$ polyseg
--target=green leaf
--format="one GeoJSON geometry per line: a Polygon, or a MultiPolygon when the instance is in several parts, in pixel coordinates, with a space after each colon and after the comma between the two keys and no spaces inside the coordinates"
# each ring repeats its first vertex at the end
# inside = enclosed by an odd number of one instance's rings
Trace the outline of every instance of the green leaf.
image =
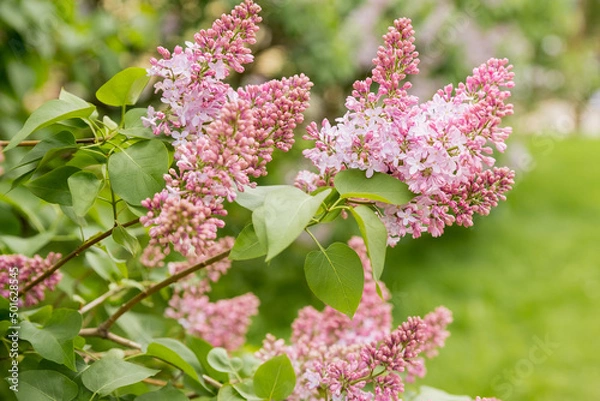
{"type": "Polygon", "coordinates": [[[367,206],[363,205],[359,205],[351,209],[351,211],[356,220],[363,238],[365,242],[373,271],[373,275],[376,281],[380,278],[385,266],[385,258],[387,247],[387,231],[385,226],[373,210],[367,206]]]}
{"type": "Polygon", "coordinates": [[[109,254],[98,248],[96,248],[85,253],[85,259],[93,270],[106,281],[113,282],[119,281],[124,276],[118,266],[108,255],[109,254]]]}
{"type": "Polygon", "coordinates": [[[69,101],[55,99],[47,102],[33,112],[27,120],[21,129],[11,140],[4,150],[6,151],[16,147],[18,143],[26,139],[32,133],[37,130],[48,126],[60,121],[76,118],[87,118],[96,107],[85,102],[85,105],[81,104],[75,104],[69,101]]]}
{"type": "Polygon", "coordinates": [[[124,128],[119,130],[120,133],[128,137],[135,137],[142,138],[151,139],[156,137],[150,128],[143,125],[141,118],[147,116],[148,112],[147,108],[133,108],[128,111],[125,115],[124,120],[124,128]]]}
{"type": "Polygon", "coordinates": [[[17,168],[41,160],[46,154],[52,150],[76,148],[77,146],[75,138],[71,132],[67,131],[60,131],[42,140],[29,151],[14,168],[17,168]]]}
{"type": "Polygon", "coordinates": [[[267,247],[268,251],[266,260],[269,261],[290,245],[302,232],[309,223],[319,208],[324,199],[329,195],[330,190],[323,191],[313,197],[294,187],[288,186],[271,192],[266,196],[264,204],[266,233],[267,235],[267,247]]]}
{"type": "Polygon", "coordinates": [[[61,88],[61,90],[59,94],[59,100],[61,100],[67,102],[76,106],[80,106],[83,107],[86,105],[90,105],[88,102],[81,98],[69,92],[63,88],[61,88]]]}
{"type": "Polygon", "coordinates": [[[28,182],[35,172],[35,167],[34,167],[23,173],[13,180],[12,184],[11,185],[11,190],[15,189],[17,187],[22,186],[27,182],[28,182]]]}
{"type": "Polygon", "coordinates": [[[231,373],[236,373],[243,368],[243,363],[241,359],[236,357],[230,359],[225,348],[215,347],[208,353],[207,358],[208,363],[216,370],[220,372],[231,373]]]}
{"type": "Polygon", "coordinates": [[[219,390],[217,398],[217,401],[246,401],[246,398],[242,397],[234,388],[231,384],[227,384],[223,386],[219,389],[219,390]]]}
{"type": "Polygon", "coordinates": [[[72,198],[68,183],[68,178],[80,170],[79,168],[68,166],[62,166],[51,171],[31,181],[25,185],[34,195],[50,203],[53,203],[70,206],[72,205],[72,198]]]}
{"type": "Polygon", "coordinates": [[[165,185],[163,179],[163,175],[167,173],[169,165],[168,152],[164,144],[160,140],[156,140],[141,141],[122,151],[114,154],[108,159],[108,171],[111,185],[115,193],[128,203],[135,205],[140,205],[141,201],[152,196],[163,189],[165,185]]]}
{"type": "Polygon", "coordinates": [[[113,229],[112,236],[115,242],[123,247],[133,256],[137,255],[141,249],[138,239],[127,231],[128,230],[123,227],[119,225],[113,229]]]}
{"type": "Polygon", "coordinates": [[[235,201],[237,203],[248,210],[255,211],[256,209],[264,204],[266,196],[272,192],[284,188],[290,188],[290,186],[282,185],[276,185],[272,186],[258,186],[254,188],[245,185],[243,192],[238,192],[235,201]]]}
{"type": "Polygon", "coordinates": [[[249,401],[262,401],[263,399],[256,394],[254,387],[253,378],[248,378],[241,381],[242,382],[237,382],[232,385],[241,396],[245,399],[249,401]]]}
{"type": "Polygon", "coordinates": [[[198,360],[208,375],[218,381],[224,382],[228,381],[228,375],[225,373],[214,369],[208,362],[208,354],[214,347],[206,341],[200,338],[192,336],[186,336],[186,343],[189,348],[196,356],[198,360]]]}
{"type": "Polygon", "coordinates": [[[73,339],[77,336],[82,325],[82,318],[80,313],[74,310],[68,309],[56,309],[46,324],[42,327],[27,321],[21,321],[20,338],[31,343],[36,352],[46,359],[67,366],[70,370],[75,370],[75,356],[74,352],[73,339]]]}
{"type": "Polygon", "coordinates": [[[241,232],[236,239],[233,247],[229,256],[230,260],[246,260],[256,258],[265,255],[267,252],[266,245],[260,242],[256,233],[253,228],[253,224],[248,224],[241,232]]]}
{"type": "Polygon", "coordinates": [[[28,320],[33,323],[37,323],[43,325],[48,322],[52,315],[53,309],[52,305],[47,305],[34,309],[20,312],[20,317],[28,320]]]}
{"type": "Polygon", "coordinates": [[[362,198],[392,204],[400,205],[408,203],[414,196],[408,189],[407,185],[399,180],[387,174],[375,172],[371,178],[366,178],[366,172],[361,170],[351,169],[353,170],[343,170],[336,175],[334,181],[335,187],[343,198],[362,198]]]}
{"type": "Polygon", "coordinates": [[[134,401],[166,401],[164,400],[173,401],[189,401],[189,400],[184,393],[174,387],[170,383],[164,387],[157,391],[146,393],[136,397],[134,401]]]}
{"type": "Polygon", "coordinates": [[[262,248],[266,248],[268,243],[267,234],[267,230],[265,220],[265,210],[264,206],[259,206],[261,207],[256,208],[252,214],[252,223],[254,231],[260,244],[262,248]]]}
{"type": "Polygon", "coordinates": [[[108,395],[115,390],[121,387],[136,383],[156,374],[159,370],[150,369],[136,364],[131,363],[112,357],[107,357],[95,362],[86,370],[82,373],[82,382],[89,390],[102,396],[108,395]]]}
{"type": "Polygon", "coordinates": [[[471,398],[468,396],[460,396],[452,395],[440,390],[431,387],[425,386],[421,386],[419,390],[419,394],[413,398],[410,399],[410,401],[471,401],[471,398]]]}
{"type": "Polygon", "coordinates": [[[168,338],[160,338],[158,339],[154,339],[152,343],[149,344],[146,351],[146,355],[153,356],[171,364],[181,370],[190,377],[197,382],[202,383],[202,382],[197,372],[202,372],[202,368],[195,354],[186,346],[182,343],[174,339],[168,338]]]}
{"type": "Polygon", "coordinates": [[[15,213],[13,208],[7,204],[0,203],[0,235],[20,236],[23,228],[24,222],[22,222],[19,215],[15,213]]]}
{"type": "Polygon", "coordinates": [[[39,250],[45,246],[51,241],[55,234],[52,232],[44,232],[31,237],[24,238],[20,236],[10,236],[6,235],[0,236],[0,241],[10,248],[15,253],[16,253],[28,256],[33,256],[39,250]]]}
{"type": "Polygon", "coordinates": [[[19,379],[19,390],[14,393],[19,401],[71,401],[78,395],[78,386],[66,376],[58,372],[51,370],[30,370],[21,373],[19,379]]]}
{"type": "Polygon", "coordinates": [[[135,104],[149,80],[149,76],[144,68],[136,67],[130,67],[121,71],[116,74],[97,90],[96,95],[99,101],[107,105],[117,107],[135,104]]]}
{"type": "Polygon", "coordinates": [[[361,300],[364,284],[364,271],[360,259],[354,250],[342,243],[334,243],[325,250],[311,252],[307,255],[305,263],[305,273],[308,285],[315,295],[326,304],[352,318],[361,300]]]}
{"type": "Polygon", "coordinates": [[[254,389],[257,395],[268,400],[282,400],[289,396],[293,391],[296,383],[296,376],[290,360],[286,355],[280,355],[271,359],[260,365],[255,374],[254,379],[254,389]]]}
{"type": "Polygon", "coordinates": [[[102,187],[102,181],[97,178],[96,175],[88,171],[78,171],[67,178],[68,187],[71,193],[73,210],[77,216],[85,216],[89,210],[94,204],[102,187]]]}

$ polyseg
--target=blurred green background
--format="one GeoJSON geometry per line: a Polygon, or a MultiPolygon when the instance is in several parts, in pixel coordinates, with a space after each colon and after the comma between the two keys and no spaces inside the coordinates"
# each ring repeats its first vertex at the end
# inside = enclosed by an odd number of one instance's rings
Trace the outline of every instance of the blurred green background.
{"type": "MultiPolygon", "coordinates": [[[[260,0],[264,20],[254,52],[256,59],[244,75],[231,78],[236,85],[305,72],[315,83],[307,121],[339,117],[353,81],[366,76],[380,38],[393,19],[404,15],[414,20],[417,50],[421,53],[421,75],[412,78],[413,92],[425,100],[446,83],[457,83],[489,57],[508,57],[516,68],[515,115],[507,122],[516,128],[503,161],[518,171],[517,182],[507,201],[469,229],[454,226],[440,238],[405,239],[389,253],[384,279],[393,296],[394,316],[398,323],[410,315],[425,314],[441,303],[453,310],[455,319],[446,348],[428,365],[429,374],[423,382],[455,394],[494,395],[505,400],[600,400],[600,320],[600,236],[597,228],[600,222],[600,84],[600,3],[596,0],[553,0],[548,2],[512,0],[411,0],[260,0]]],[[[140,0],[71,1],[3,0],[0,4],[0,139],[11,138],[31,111],[47,100],[56,97],[62,86],[95,104],[94,91],[120,69],[133,65],[146,67],[158,44],[172,49],[231,7],[236,1],[140,0]]],[[[286,338],[297,310],[308,303],[321,308],[305,284],[302,267],[304,256],[313,246],[302,238],[293,248],[267,266],[258,261],[240,263],[215,287],[214,298],[254,291],[262,299],[261,312],[248,333],[251,343],[258,346],[267,331],[286,338]]],[[[278,154],[265,183],[290,182],[301,161],[301,148],[309,145],[300,140],[291,156],[278,154]]],[[[327,240],[345,240],[358,229],[349,224],[324,228],[319,234],[327,240]]],[[[233,206],[226,233],[239,233],[250,214],[233,206]]],[[[157,103],[149,87],[143,101],[157,103]]],[[[1,204],[3,215],[10,211],[1,204]]]]}

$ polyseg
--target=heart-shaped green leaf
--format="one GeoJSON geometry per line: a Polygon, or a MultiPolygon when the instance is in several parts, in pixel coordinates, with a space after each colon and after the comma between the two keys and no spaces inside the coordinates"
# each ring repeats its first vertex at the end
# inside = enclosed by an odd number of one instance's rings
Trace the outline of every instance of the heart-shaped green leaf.
{"type": "Polygon", "coordinates": [[[265,255],[267,251],[266,244],[261,243],[254,229],[253,224],[248,224],[237,237],[233,247],[229,256],[230,260],[246,260],[256,258],[265,255]]]}
{"type": "Polygon", "coordinates": [[[18,390],[14,393],[18,401],[71,401],[78,395],[78,388],[77,384],[64,375],[56,371],[50,370],[31,370],[20,373],[18,390]]]}
{"type": "Polygon", "coordinates": [[[308,285],[312,291],[322,302],[352,318],[361,300],[364,284],[364,271],[359,257],[353,249],[342,243],[334,243],[324,250],[310,252],[307,256],[305,262],[305,273],[308,285]]]}
{"type": "Polygon", "coordinates": [[[95,362],[86,370],[82,373],[82,382],[89,390],[102,396],[107,395],[117,389],[140,381],[156,374],[159,370],[150,369],[136,364],[130,363],[114,357],[108,356],[95,362]]]}
{"type": "Polygon", "coordinates": [[[299,236],[309,223],[319,208],[324,199],[328,196],[331,191],[330,189],[324,191],[314,196],[310,196],[297,188],[289,186],[273,191],[266,196],[264,204],[264,210],[267,239],[267,256],[266,261],[270,260],[286,248],[299,236]]]}
{"type": "Polygon", "coordinates": [[[152,196],[163,189],[165,184],[162,176],[168,172],[169,161],[168,152],[164,144],[159,140],[153,140],[141,141],[122,151],[114,154],[108,159],[108,171],[111,185],[115,193],[127,202],[133,205],[140,205],[141,201],[152,196]]]}
{"type": "Polygon", "coordinates": [[[149,76],[144,68],[136,67],[129,67],[117,73],[98,89],[96,93],[98,100],[107,105],[118,107],[129,105],[134,105],[137,101],[142,92],[149,81],[149,76]]]}
{"type": "Polygon", "coordinates": [[[293,392],[296,382],[296,376],[292,365],[287,355],[279,355],[267,361],[258,367],[253,380],[254,384],[254,389],[257,395],[267,400],[271,400],[275,401],[282,400],[289,396],[293,392]]]}

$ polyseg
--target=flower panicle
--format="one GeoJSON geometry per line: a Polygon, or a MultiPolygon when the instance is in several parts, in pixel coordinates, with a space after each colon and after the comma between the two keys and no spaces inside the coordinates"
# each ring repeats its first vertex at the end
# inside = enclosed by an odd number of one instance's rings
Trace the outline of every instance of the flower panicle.
{"type": "Polygon", "coordinates": [[[356,169],[364,171],[367,179],[375,173],[388,174],[407,184],[414,197],[409,203],[398,206],[379,204],[381,218],[388,231],[388,244],[394,246],[405,234],[417,238],[425,231],[434,236],[442,235],[445,227],[455,224],[470,226],[474,214],[486,215],[511,188],[515,173],[505,167],[495,167],[494,149],[503,153],[512,128],[500,126],[503,118],[513,113],[513,106],[508,102],[514,82],[514,75],[507,59],[491,59],[473,70],[473,74],[455,88],[451,84],[438,91],[431,100],[422,103],[415,97],[407,94],[410,83],[401,84],[408,74],[418,74],[418,56],[414,46],[414,32],[409,19],[398,19],[383,38],[384,44],[380,46],[371,77],[355,83],[353,94],[346,101],[347,112],[333,124],[324,119],[320,127],[314,122],[308,125],[305,139],[314,141],[314,147],[303,151],[304,156],[317,168],[318,173],[300,172],[295,185],[307,191],[314,191],[318,186],[330,185],[333,177],[343,169],[356,169]],[[379,84],[376,92],[370,91],[373,83],[379,84]]]}
{"type": "Polygon", "coordinates": [[[185,49],[178,47],[171,53],[161,47],[162,60],[153,60],[149,73],[160,78],[155,87],[165,105],[161,111],[149,108],[143,124],[152,128],[155,134],[164,134],[172,137],[175,150],[175,167],[165,176],[166,188],[141,204],[149,210],[140,220],[150,231],[150,242],[142,257],[143,264],[159,267],[172,248],[186,257],[200,256],[217,239],[217,230],[225,225],[222,218],[226,213],[223,203],[233,201],[237,193],[253,185],[252,179],[267,175],[266,164],[271,161],[274,149],[288,151],[294,142],[293,131],[303,120],[303,114],[308,106],[312,84],[304,74],[272,81],[259,85],[249,85],[235,90],[222,81],[229,73],[229,68],[239,72],[243,71],[242,65],[253,61],[248,45],[254,43],[258,27],[260,7],[250,0],[245,0],[229,14],[223,16],[208,29],[199,31],[185,49]]]}
{"type": "MultiPolygon", "coordinates": [[[[11,294],[16,294],[26,283],[31,281],[41,274],[61,259],[61,254],[51,252],[44,258],[38,255],[31,258],[18,254],[4,255],[0,255],[0,295],[5,298],[9,299],[11,294]]],[[[46,290],[53,291],[61,280],[62,274],[57,270],[47,278],[26,292],[23,300],[19,299],[19,304],[24,304],[24,306],[33,306],[44,300],[46,290]]]]}
{"type": "Polygon", "coordinates": [[[411,381],[414,376],[424,376],[424,361],[420,356],[434,357],[436,348],[443,347],[448,334],[446,327],[452,320],[450,310],[440,307],[423,318],[412,317],[393,330],[391,307],[388,301],[391,295],[384,284],[380,282],[382,298],[378,294],[363,238],[353,237],[348,243],[357,253],[362,261],[365,273],[365,283],[363,296],[353,319],[327,306],[321,313],[312,307],[303,308],[292,325],[291,345],[286,345],[283,340],[268,334],[257,357],[263,361],[277,355],[288,354],[299,377],[297,386],[290,400],[324,400],[327,393],[331,399],[366,400],[396,400],[404,390],[404,381],[411,381]],[[367,385],[374,387],[374,395],[364,390],[367,385]]]}

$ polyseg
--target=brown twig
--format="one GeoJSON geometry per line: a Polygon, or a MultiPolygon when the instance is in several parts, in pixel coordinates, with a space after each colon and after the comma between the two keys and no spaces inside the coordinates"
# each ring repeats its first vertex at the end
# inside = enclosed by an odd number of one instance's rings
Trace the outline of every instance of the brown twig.
{"type": "Polygon", "coordinates": [[[223,252],[190,267],[166,279],[147,288],[141,292],[124,304],[113,314],[96,328],[101,333],[110,334],[108,331],[113,324],[117,321],[117,319],[130,310],[137,304],[144,299],[154,294],[162,289],[186,276],[210,265],[227,257],[231,250],[227,250],[223,252]]]}
{"type": "MultiPolygon", "coordinates": [[[[35,146],[41,142],[41,140],[26,140],[18,143],[16,146],[21,147],[31,147],[35,146]]],[[[76,139],[76,143],[85,144],[92,144],[97,142],[97,138],[79,138],[81,139],[76,139]]],[[[0,140],[0,147],[4,147],[9,145],[10,141],[2,140],[0,140]]]]}
{"type": "MultiPolygon", "coordinates": [[[[34,279],[26,284],[19,292],[19,297],[20,297],[36,285],[40,283],[47,278],[70,260],[97,243],[110,236],[116,226],[87,240],[77,248],[34,279]]],[[[139,222],[139,218],[131,221],[121,224],[122,227],[128,227],[139,222]]]]}

